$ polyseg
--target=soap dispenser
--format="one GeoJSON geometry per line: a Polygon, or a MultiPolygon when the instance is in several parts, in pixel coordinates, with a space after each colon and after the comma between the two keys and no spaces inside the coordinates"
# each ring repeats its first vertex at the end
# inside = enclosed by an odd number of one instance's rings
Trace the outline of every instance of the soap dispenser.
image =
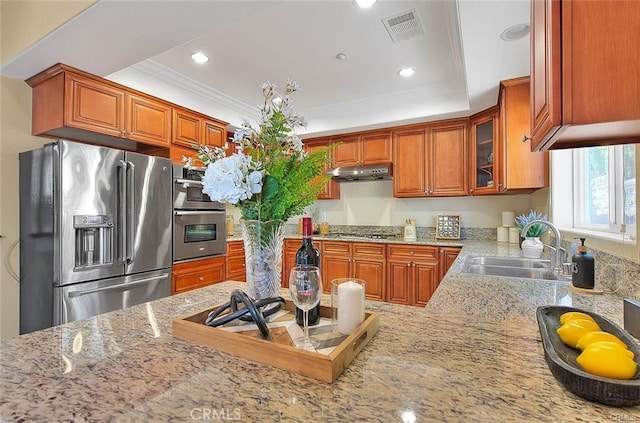
{"type": "Polygon", "coordinates": [[[581,244],[578,248],[578,252],[572,258],[572,285],[578,288],[589,289],[593,289],[595,284],[594,263],[594,258],[588,251],[585,245],[585,238],[575,238],[580,239],[581,244]]]}

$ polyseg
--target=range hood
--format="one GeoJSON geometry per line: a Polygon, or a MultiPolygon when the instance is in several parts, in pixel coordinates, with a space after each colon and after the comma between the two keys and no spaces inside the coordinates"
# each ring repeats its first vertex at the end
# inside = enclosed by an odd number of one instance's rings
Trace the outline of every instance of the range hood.
{"type": "Polygon", "coordinates": [[[339,182],[364,181],[379,180],[387,180],[392,178],[392,163],[385,163],[387,164],[365,165],[349,167],[340,167],[327,170],[326,174],[332,176],[333,179],[339,182]]]}

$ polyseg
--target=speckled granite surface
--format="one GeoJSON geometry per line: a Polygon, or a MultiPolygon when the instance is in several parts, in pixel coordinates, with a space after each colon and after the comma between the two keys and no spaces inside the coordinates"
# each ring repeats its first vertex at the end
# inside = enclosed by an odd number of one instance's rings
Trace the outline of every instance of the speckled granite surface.
{"type": "Polygon", "coordinates": [[[492,242],[463,241],[463,251],[425,309],[368,301],[367,308],[381,313],[381,329],[334,384],[326,384],[171,337],[171,319],[223,302],[229,291],[243,284],[229,282],[4,341],[0,345],[0,418],[4,421],[55,421],[176,422],[206,420],[321,422],[463,421],[486,422],[527,421],[640,421],[640,407],[614,408],[588,402],[566,391],[553,377],[545,363],[534,312],[538,305],[565,304],[591,309],[620,323],[622,316],[622,300],[614,295],[589,296],[572,292],[566,282],[552,282],[469,275],[460,272],[468,254],[516,256],[520,251],[492,242]]]}

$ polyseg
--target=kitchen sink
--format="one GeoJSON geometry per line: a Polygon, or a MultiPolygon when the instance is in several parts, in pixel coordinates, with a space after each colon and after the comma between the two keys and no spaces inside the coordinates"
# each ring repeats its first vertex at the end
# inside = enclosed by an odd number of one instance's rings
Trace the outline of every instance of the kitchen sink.
{"type": "Polygon", "coordinates": [[[553,271],[549,267],[549,260],[532,259],[513,257],[473,256],[472,256],[467,259],[463,268],[463,272],[474,274],[504,277],[524,278],[548,280],[557,280],[561,278],[553,271]]]}
{"type": "Polygon", "coordinates": [[[550,264],[549,260],[532,259],[522,258],[499,257],[487,256],[479,256],[475,257],[470,257],[467,262],[470,265],[480,265],[501,266],[527,268],[548,268],[550,264]]]}
{"type": "Polygon", "coordinates": [[[514,267],[487,265],[481,265],[478,264],[474,265],[470,265],[466,270],[467,273],[505,277],[526,278],[533,279],[556,280],[560,279],[552,270],[544,268],[536,268],[514,267]]]}

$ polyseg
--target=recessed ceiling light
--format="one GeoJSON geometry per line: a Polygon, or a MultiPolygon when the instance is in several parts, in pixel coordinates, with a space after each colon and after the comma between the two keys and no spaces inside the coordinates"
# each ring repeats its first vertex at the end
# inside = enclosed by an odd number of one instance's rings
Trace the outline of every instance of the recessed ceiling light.
{"type": "Polygon", "coordinates": [[[372,5],[376,3],[376,0],[354,0],[354,3],[358,6],[362,8],[368,8],[372,6],[372,5]]]}
{"type": "Polygon", "coordinates": [[[192,54],[191,59],[192,57],[192,60],[199,64],[206,63],[209,59],[206,55],[200,52],[199,52],[192,54]]]}
{"type": "Polygon", "coordinates": [[[403,77],[408,77],[412,76],[415,72],[412,68],[404,68],[399,71],[398,70],[398,75],[402,76],[403,77]]]}
{"type": "Polygon", "coordinates": [[[346,54],[342,53],[337,53],[339,54],[336,54],[335,58],[339,60],[345,60],[347,58],[346,54]]]}
{"type": "Polygon", "coordinates": [[[507,41],[514,41],[525,37],[529,35],[530,31],[530,25],[527,23],[522,23],[510,27],[503,31],[500,36],[501,39],[507,41]]]}

